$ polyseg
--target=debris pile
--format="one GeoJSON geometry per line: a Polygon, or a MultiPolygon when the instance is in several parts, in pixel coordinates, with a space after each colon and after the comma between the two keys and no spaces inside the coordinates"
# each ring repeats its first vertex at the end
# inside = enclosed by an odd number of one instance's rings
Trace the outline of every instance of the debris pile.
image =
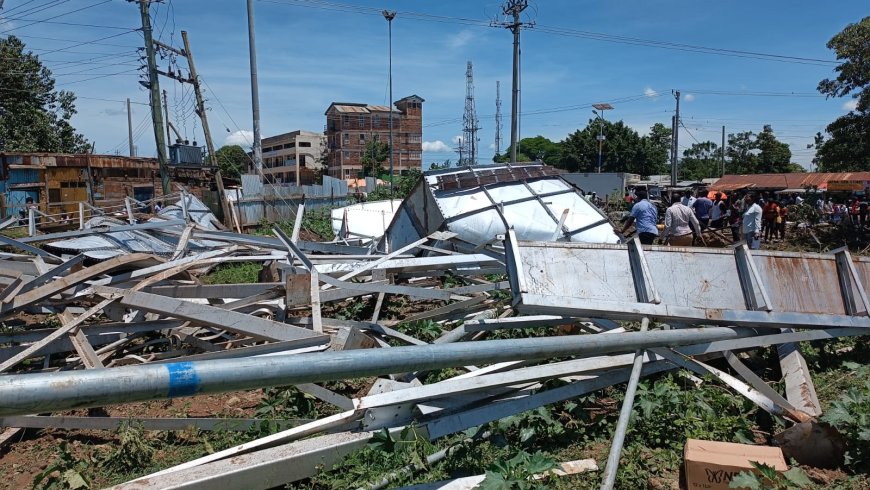
{"type": "MultiPolygon", "coordinates": [[[[47,413],[130,402],[290,385],[337,408],[339,412],[117,486],[130,489],[198,487],[266,488],[310,477],[367,444],[382,429],[397,433],[411,424],[422,437],[433,439],[626,382],[628,389],[603,478],[612,486],[639,378],[679,368],[715,377],[768,412],[786,417],[796,425],[784,432],[786,457],[819,464],[807,445],[829,444],[826,456],[836,455],[836,433],[800,438],[796,431],[811,433],[821,411],[806,364],[794,343],[870,334],[870,304],[863,283],[870,274],[870,260],[850,257],[844,249],[830,255],[751,252],[744,246],[729,250],[642,247],[636,239],[626,244],[570,243],[602,226],[612,235],[610,223],[600,214],[587,213],[588,202],[541,169],[517,167],[427,175],[418,185],[418,195],[402,202],[384,236],[352,224],[357,209],[331,215],[345,232],[331,243],[300,241],[300,218],[289,235],[276,226],[269,237],[220,231],[203,205],[188,196],[144,223],[125,223],[97,217],[79,230],[3,241],[13,251],[0,257],[0,314],[6,327],[0,334],[0,424],[7,427],[51,427],[61,422],[47,413]],[[740,352],[771,345],[779,345],[787,396],[779,395],[742,363],[740,352]],[[206,284],[201,277],[215,266],[249,262],[263,267],[257,283],[206,284]],[[360,396],[347,397],[316,383],[369,377],[371,384],[360,396]],[[534,222],[524,224],[536,241],[518,239],[521,205],[534,205],[534,222]],[[548,335],[492,340],[493,333],[532,328],[548,330],[548,335]],[[456,367],[462,374],[424,385],[425,372],[456,367]],[[501,230],[477,228],[474,211],[493,214],[501,230]],[[348,319],[349,300],[365,302],[367,316],[348,319]],[[401,332],[398,325],[424,321],[435,328],[425,332],[401,332]],[[448,211],[444,201],[473,200],[486,196],[473,210],[462,204],[448,211]],[[739,376],[730,375],[709,363],[722,356],[739,376]],[[387,311],[394,298],[406,298],[403,311],[387,311]],[[527,190],[527,195],[499,200],[517,186],[527,190]],[[549,380],[562,380],[558,387],[544,387],[549,380]],[[568,195],[585,204],[561,202],[568,195]],[[59,325],[43,323],[55,314],[59,325]]],[[[64,428],[92,428],[96,425],[66,417],[64,428]]],[[[189,425],[206,428],[216,425],[206,419],[191,419],[189,425]]],[[[594,464],[576,462],[577,471],[595,470],[594,464]]],[[[257,421],[241,420],[241,431],[257,421]]]]}

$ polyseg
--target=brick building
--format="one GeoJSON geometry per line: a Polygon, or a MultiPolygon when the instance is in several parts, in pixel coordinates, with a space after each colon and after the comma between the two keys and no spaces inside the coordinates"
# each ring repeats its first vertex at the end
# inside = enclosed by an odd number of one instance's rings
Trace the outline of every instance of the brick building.
{"type": "MultiPolygon", "coordinates": [[[[337,178],[356,178],[362,176],[363,170],[361,159],[368,143],[377,137],[380,142],[389,143],[389,127],[390,107],[369,104],[333,102],[326,111],[326,133],[328,149],[327,162],[327,175],[337,178]]],[[[420,96],[412,95],[396,101],[393,111],[393,151],[394,170],[396,174],[401,174],[412,168],[420,169],[422,165],[422,105],[424,101],[420,96]]],[[[389,159],[384,164],[384,169],[388,168],[389,159]]]]}

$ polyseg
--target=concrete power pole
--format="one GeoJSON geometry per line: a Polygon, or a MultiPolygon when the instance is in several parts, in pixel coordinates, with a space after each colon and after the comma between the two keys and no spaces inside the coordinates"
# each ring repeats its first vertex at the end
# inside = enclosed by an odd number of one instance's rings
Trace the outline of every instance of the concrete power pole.
{"type": "Polygon", "coordinates": [[[496,125],[495,130],[495,146],[494,150],[496,155],[500,155],[502,140],[501,132],[502,128],[501,102],[500,93],[500,81],[496,81],[496,106],[495,121],[496,125]]]}
{"type": "Polygon", "coordinates": [[[131,110],[131,102],[129,98],[127,98],[126,101],[127,114],[128,130],[129,152],[129,157],[135,157],[135,151],[133,137],[132,115],[131,110]]]}
{"type": "Polygon", "coordinates": [[[153,129],[154,131],[161,182],[162,194],[167,195],[171,192],[166,143],[163,132],[164,124],[161,106],[161,99],[156,60],[149,9],[151,0],[138,0],[140,10],[148,72],[148,86],[150,93],[150,101],[153,129]]]}
{"type": "MultiPolygon", "coordinates": [[[[209,163],[213,166],[218,167],[215,172],[215,179],[224,217],[224,222],[229,226],[231,222],[231,212],[226,197],[221,174],[216,158],[216,152],[211,134],[198,75],[194,62],[187,31],[181,31],[185,55],[187,60],[190,73],[190,78],[194,89],[196,104],[195,112],[200,118],[201,123],[209,158],[209,163]]],[[[297,176],[299,165],[297,156],[297,176]]]]}
{"type": "Polygon", "coordinates": [[[507,28],[511,30],[513,34],[513,58],[512,91],[511,134],[511,162],[515,163],[517,159],[517,150],[519,139],[519,106],[520,84],[520,32],[523,26],[530,27],[534,24],[524,24],[521,20],[521,13],[528,7],[528,0],[510,0],[505,3],[502,9],[504,15],[511,17],[511,22],[495,23],[492,25],[499,25],[507,28]]]}
{"type": "Polygon", "coordinates": [[[679,149],[679,137],[680,115],[680,91],[676,90],[674,94],[676,101],[676,110],[674,118],[673,131],[673,149],[672,158],[671,181],[671,185],[675,187],[677,184],[678,179],[679,149]]]}
{"type": "Polygon", "coordinates": [[[725,127],[723,124],[722,129],[722,133],[721,137],[722,137],[720,152],[722,169],[721,175],[724,176],[725,174],[725,147],[726,143],[725,134],[725,127]]]}
{"type": "Polygon", "coordinates": [[[260,114],[258,89],[257,68],[254,23],[254,19],[253,0],[247,0],[247,6],[249,45],[250,79],[251,83],[252,105],[253,131],[253,136],[252,153],[255,173],[262,176],[262,148],[260,130],[260,114]]]}

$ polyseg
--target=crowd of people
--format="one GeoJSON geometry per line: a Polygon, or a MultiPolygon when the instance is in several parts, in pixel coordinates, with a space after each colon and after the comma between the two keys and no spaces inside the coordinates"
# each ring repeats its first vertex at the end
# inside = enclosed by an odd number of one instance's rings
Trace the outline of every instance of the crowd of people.
{"type": "Polygon", "coordinates": [[[659,209],[647,199],[646,193],[642,188],[633,193],[630,213],[622,229],[616,231],[623,235],[634,224],[642,244],[654,244],[657,239],[663,244],[674,246],[690,246],[697,243],[704,244],[703,232],[708,229],[718,231],[730,230],[733,243],[744,241],[753,249],[759,249],[762,241],[775,242],[785,239],[790,205],[802,203],[800,196],[788,195],[781,199],[774,194],[758,194],[751,192],[740,195],[727,195],[706,190],[687,192],[678,199],[674,198],[664,214],[663,227],[659,226],[659,209]]]}

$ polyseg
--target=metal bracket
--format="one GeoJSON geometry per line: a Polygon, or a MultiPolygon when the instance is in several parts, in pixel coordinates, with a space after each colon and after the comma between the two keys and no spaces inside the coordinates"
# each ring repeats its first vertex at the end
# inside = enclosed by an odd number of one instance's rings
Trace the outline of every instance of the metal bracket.
{"type": "Polygon", "coordinates": [[[836,261],[838,279],[846,313],[855,316],[866,316],[870,315],[870,301],[868,301],[867,293],[857,272],[850,254],[848,248],[844,247],[832,251],[836,261]],[[854,293],[857,291],[858,297],[856,298],[854,293]],[[859,304],[856,300],[861,300],[859,304]],[[863,306],[863,310],[858,307],[863,306]]]}
{"type": "Polygon", "coordinates": [[[771,302],[756,267],[751,253],[747,245],[744,243],[734,249],[735,258],[737,265],[739,279],[748,310],[763,311],[772,311],[771,302]],[[761,303],[757,302],[759,294],[761,297],[761,303]]]}
{"type": "Polygon", "coordinates": [[[637,237],[627,242],[627,247],[629,255],[630,267],[637,297],[637,301],[643,303],[661,304],[661,299],[653,283],[652,278],[641,243],[637,237]]]}

